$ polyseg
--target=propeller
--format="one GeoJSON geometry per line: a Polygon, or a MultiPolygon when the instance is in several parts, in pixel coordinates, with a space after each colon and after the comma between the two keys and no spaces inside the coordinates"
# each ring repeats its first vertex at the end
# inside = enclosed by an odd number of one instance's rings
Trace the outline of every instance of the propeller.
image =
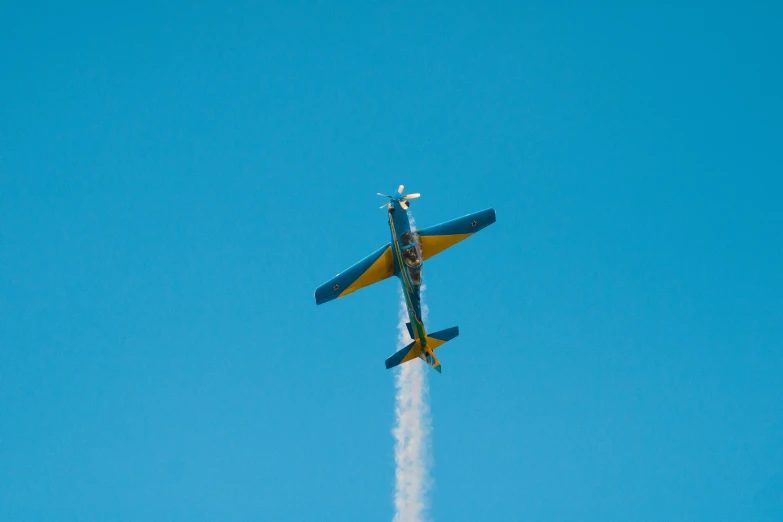
{"type": "Polygon", "coordinates": [[[382,209],[389,206],[392,201],[399,201],[401,207],[406,210],[409,208],[410,204],[409,200],[415,199],[420,197],[422,195],[419,193],[414,193],[410,194],[402,195],[404,189],[404,185],[400,185],[394,197],[393,196],[381,193],[376,194],[380,196],[389,198],[390,202],[389,204],[385,204],[378,208],[382,209]]]}

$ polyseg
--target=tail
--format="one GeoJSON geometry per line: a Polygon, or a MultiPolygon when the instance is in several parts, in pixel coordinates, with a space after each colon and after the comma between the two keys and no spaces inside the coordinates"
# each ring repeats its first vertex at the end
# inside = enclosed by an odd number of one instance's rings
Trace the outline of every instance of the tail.
{"type": "Polygon", "coordinates": [[[413,342],[386,359],[386,368],[389,369],[416,358],[421,358],[429,365],[439,372],[441,372],[441,364],[432,351],[459,335],[458,326],[446,329],[426,335],[426,345],[423,350],[419,339],[413,342]]]}

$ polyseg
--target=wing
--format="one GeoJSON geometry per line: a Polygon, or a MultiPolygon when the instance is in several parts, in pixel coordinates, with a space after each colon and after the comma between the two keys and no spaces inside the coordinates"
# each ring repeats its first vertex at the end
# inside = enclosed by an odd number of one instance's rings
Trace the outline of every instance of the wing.
{"type": "Polygon", "coordinates": [[[316,304],[321,304],[336,298],[342,297],[359,289],[390,277],[394,274],[394,260],[390,243],[360,261],[317,288],[315,292],[316,304]]]}
{"type": "Polygon", "coordinates": [[[428,259],[497,221],[494,209],[487,209],[417,231],[424,261],[428,259]]]}

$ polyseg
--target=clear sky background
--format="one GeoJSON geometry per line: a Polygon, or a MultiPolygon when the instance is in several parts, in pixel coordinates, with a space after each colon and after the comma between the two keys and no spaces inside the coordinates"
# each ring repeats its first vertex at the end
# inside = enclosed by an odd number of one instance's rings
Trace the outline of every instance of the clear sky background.
{"type": "Polygon", "coordinates": [[[434,458],[433,520],[664,521],[783,519],[783,162],[783,12],[778,2],[697,3],[641,9],[612,4],[348,3],[126,5],[6,2],[0,9],[0,521],[390,520],[393,512],[393,374],[382,363],[395,350],[398,301],[396,279],[316,308],[312,293],[319,284],[389,241],[381,197],[401,184],[424,195],[411,206],[420,227],[493,206],[498,223],[425,265],[431,329],[460,325],[461,335],[441,351],[443,375],[431,374],[434,458]]]}

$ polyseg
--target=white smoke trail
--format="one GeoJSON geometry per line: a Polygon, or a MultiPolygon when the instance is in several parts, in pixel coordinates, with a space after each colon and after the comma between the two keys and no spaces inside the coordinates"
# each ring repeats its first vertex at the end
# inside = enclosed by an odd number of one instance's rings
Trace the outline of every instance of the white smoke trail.
{"type": "MultiPolygon", "coordinates": [[[[419,358],[403,364],[396,369],[395,383],[396,391],[396,421],[394,429],[396,470],[395,475],[395,511],[394,522],[422,522],[428,507],[427,494],[431,486],[429,471],[431,462],[430,443],[431,423],[427,377],[427,367],[419,358]]],[[[412,342],[406,324],[409,320],[404,296],[401,295],[400,320],[398,327],[398,351],[412,342]]],[[[422,319],[425,319],[426,309],[422,302],[422,319]]]]}

